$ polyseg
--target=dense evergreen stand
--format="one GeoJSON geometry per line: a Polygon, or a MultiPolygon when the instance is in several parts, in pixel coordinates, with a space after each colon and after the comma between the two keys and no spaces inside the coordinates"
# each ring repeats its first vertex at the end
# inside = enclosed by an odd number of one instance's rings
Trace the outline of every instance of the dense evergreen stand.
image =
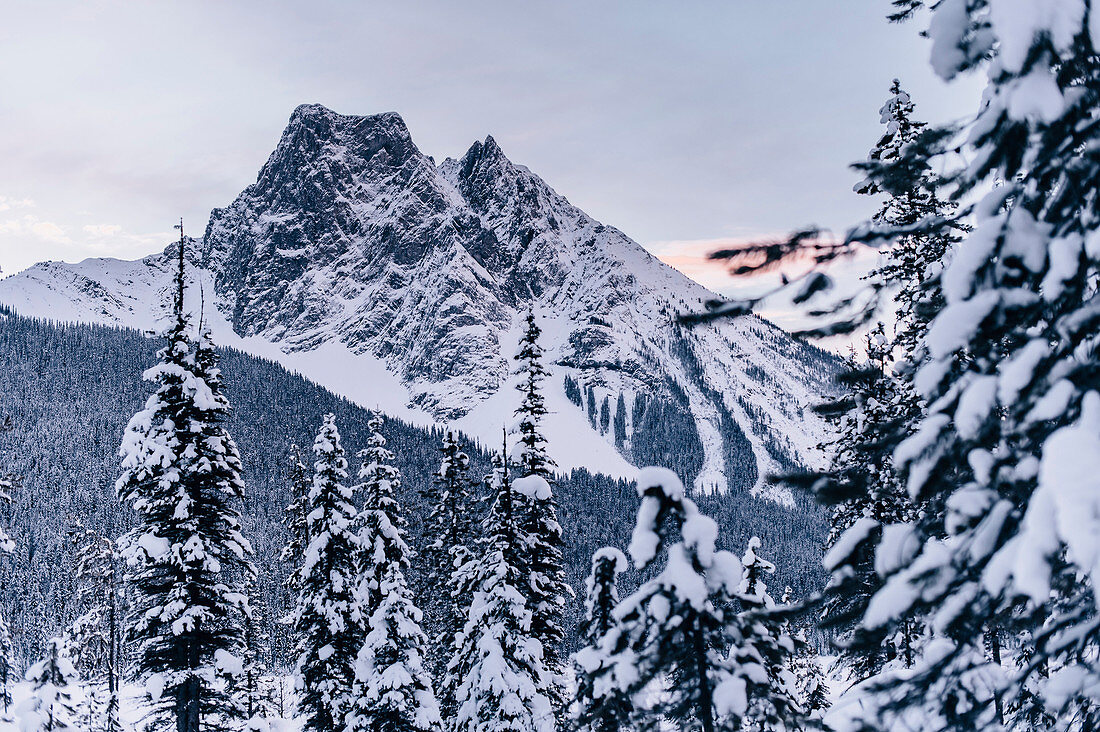
{"type": "Polygon", "coordinates": [[[480,535],[468,474],[470,463],[468,455],[460,449],[453,431],[444,430],[440,450],[442,457],[438,471],[421,494],[432,507],[424,533],[425,546],[419,557],[422,585],[419,595],[425,614],[424,627],[429,639],[426,650],[427,662],[437,687],[441,712],[444,718],[453,718],[455,707],[452,688],[445,683],[447,668],[457,636],[464,626],[466,613],[472,599],[468,588],[460,580],[460,569],[478,550],[480,535]]]}
{"type": "Polygon", "coordinates": [[[360,528],[360,589],[367,621],[367,633],[356,658],[351,708],[347,718],[348,732],[429,732],[440,729],[441,720],[431,677],[426,669],[425,658],[428,641],[421,628],[422,613],[415,605],[405,575],[410,565],[410,550],[407,543],[406,522],[394,493],[400,485],[400,473],[393,465],[394,455],[386,447],[386,440],[382,433],[384,418],[376,411],[369,423],[371,431],[367,448],[358,453],[364,462],[359,473],[363,503],[358,523],[360,528]]]}
{"type": "Polygon", "coordinates": [[[589,725],[600,717],[614,719],[621,727],[652,731],[665,722],[684,730],[741,730],[743,724],[797,728],[801,715],[788,690],[789,679],[776,679],[776,670],[784,668],[792,643],[778,630],[780,622],[753,591],[758,588],[755,576],[730,552],[716,550],[717,526],[686,496],[682,483],[672,472],[662,468],[644,468],[638,478],[638,493],[643,498],[629,552],[638,571],[653,572],[650,578],[615,610],[616,624],[598,642],[575,655],[580,669],[593,689],[591,705],[581,710],[580,723],[589,725]],[[614,709],[626,696],[633,707],[624,719],[614,709]],[[675,679],[660,695],[647,692],[667,679],[675,679]],[[741,613],[735,608],[736,600],[747,607],[741,613]]]}
{"type": "Polygon", "coordinates": [[[486,541],[480,554],[462,565],[460,583],[470,591],[471,601],[463,628],[456,639],[455,652],[448,668],[447,682],[457,703],[456,715],[449,727],[453,732],[552,732],[557,728],[551,700],[552,688],[558,681],[544,664],[542,645],[532,631],[532,613],[521,588],[527,577],[524,571],[523,556],[527,549],[519,523],[517,494],[513,490],[505,457],[497,456],[489,482],[492,495],[492,505],[485,524],[486,541]]]}

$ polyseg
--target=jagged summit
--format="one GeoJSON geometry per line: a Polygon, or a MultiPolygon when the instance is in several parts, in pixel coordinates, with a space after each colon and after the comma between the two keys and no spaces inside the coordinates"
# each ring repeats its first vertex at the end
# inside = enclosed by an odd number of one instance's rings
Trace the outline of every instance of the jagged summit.
{"type": "Polygon", "coordinates": [[[483,141],[475,141],[462,157],[458,164],[463,175],[469,175],[469,171],[478,166],[484,167],[502,164],[512,165],[492,135],[488,135],[483,141]]]}
{"type": "MultiPolygon", "coordinates": [[[[754,485],[765,472],[789,466],[798,447],[817,443],[823,427],[809,410],[824,388],[830,364],[771,325],[754,317],[685,330],[674,323],[675,313],[699,307],[714,294],[656,259],[621,232],[592,219],[527,168],[509,160],[491,135],[473,144],[461,159],[436,163],[417,148],[399,114],[341,115],[316,104],[298,107],[257,178],[232,203],[211,213],[199,256],[206,293],[244,348],[268,344],[297,363],[300,354],[340,352],[363,367],[333,378],[324,362],[316,373],[326,384],[368,403],[400,403],[399,408],[451,422],[496,444],[500,426],[511,421],[510,361],[521,314],[533,306],[544,322],[545,345],[551,364],[550,397],[555,413],[550,428],[561,465],[586,464],[621,473],[625,462],[669,462],[686,453],[683,471],[699,485],[754,485]]],[[[169,267],[162,253],[137,263],[88,263],[35,268],[0,282],[0,299],[29,314],[49,314],[64,302],[81,319],[145,326],[169,267]]]]}
{"type": "Polygon", "coordinates": [[[284,134],[303,128],[313,129],[321,137],[338,134],[366,139],[373,137],[387,137],[397,141],[411,142],[411,136],[403,119],[397,112],[386,112],[370,115],[346,115],[338,113],[320,104],[301,104],[293,110],[284,134]]]}

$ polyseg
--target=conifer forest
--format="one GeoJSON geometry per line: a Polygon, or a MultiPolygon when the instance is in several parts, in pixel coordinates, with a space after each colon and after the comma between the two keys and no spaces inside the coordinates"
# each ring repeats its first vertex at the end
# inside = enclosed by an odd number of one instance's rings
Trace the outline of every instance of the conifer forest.
{"type": "Polygon", "coordinates": [[[1100,730],[1100,261],[1100,0],[860,0],[849,8],[810,2],[560,3],[295,3],[65,3],[52,13],[13,2],[0,59],[14,102],[1,102],[0,210],[0,732],[795,732],[1100,730]],[[460,142],[466,152],[439,159],[422,151],[460,142]],[[180,32],[185,42],[149,39],[159,24],[180,32]],[[620,218],[637,240],[586,211],[620,218]],[[501,133],[468,142],[487,123],[501,133]]]}

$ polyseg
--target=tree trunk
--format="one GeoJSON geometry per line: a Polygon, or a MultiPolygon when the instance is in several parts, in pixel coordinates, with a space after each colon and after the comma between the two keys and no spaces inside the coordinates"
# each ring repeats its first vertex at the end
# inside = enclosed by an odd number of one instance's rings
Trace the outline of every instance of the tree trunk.
{"type": "Polygon", "coordinates": [[[697,677],[699,686],[699,717],[703,725],[704,732],[715,732],[712,692],[707,672],[706,646],[702,631],[697,618],[692,631],[692,638],[697,677]]]}
{"type": "MultiPolygon", "coordinates": [[[[987,641],[991,659],[999,668],[1001,664],[1001,654],[1000,649],[999,634],[996,629],[991,629],[986,632],[987,641]]],[[[1004,725],[1004,717],[1003,702],[999,693],[995,698],[995,708],[998,721],[1004,725]]]]}

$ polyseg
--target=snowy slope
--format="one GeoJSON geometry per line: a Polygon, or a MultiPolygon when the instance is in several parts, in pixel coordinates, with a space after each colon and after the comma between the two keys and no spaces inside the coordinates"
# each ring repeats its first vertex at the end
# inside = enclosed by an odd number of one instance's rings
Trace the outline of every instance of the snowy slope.
{"type": "MultiPolygon", "coordinates": [[[[496,445],[516,403],[509,367],[522,313],[532,306],[541,320],[552,375],[547,387],[552,416],[547,429],[553,455],[563,469],[578,466],[629,477],[637,455],[653,455],[655,432],[635,433],[634,419],[659,402],[669,414],[681,409],[699,437],[702,467],[694,483],[704,488],[759,484],[760,477],[795,460],[811,460],[824,426],[808,409],[826,389],[834,363],[757,317],[683,329],[673,322],[676,313],[700,308],[714,294],[651,256],[623,233],[589,218],[525,167],[511,163],[491,137],[474,144],[462,159],[436,163],[417,149],[399,115],[343,116],[313,104],[296,109],[281,140],[257,178],[232,204],[213,212],[204,236],[190,247],[209,322],[221,342],[277,361],[340,393],[418,423],[449,421],[490,445],[496,445]],[[610,426],[593,425],[586,411],[602,412],[606,398],[610,426]],[[566,398],[566,376],[580,385],[582,405],[566,398]],[[613,427],[620,396],[625,407],[618,436],[613,427]],[[753,466],[737,462],[737,452],[751,450],[753,466]]],[[[136,262],[101,259],[72,264],[47,262],[0,281],[0,300],[26,315],[155,329],[164,317],[172,247],[136,262]]]]}

